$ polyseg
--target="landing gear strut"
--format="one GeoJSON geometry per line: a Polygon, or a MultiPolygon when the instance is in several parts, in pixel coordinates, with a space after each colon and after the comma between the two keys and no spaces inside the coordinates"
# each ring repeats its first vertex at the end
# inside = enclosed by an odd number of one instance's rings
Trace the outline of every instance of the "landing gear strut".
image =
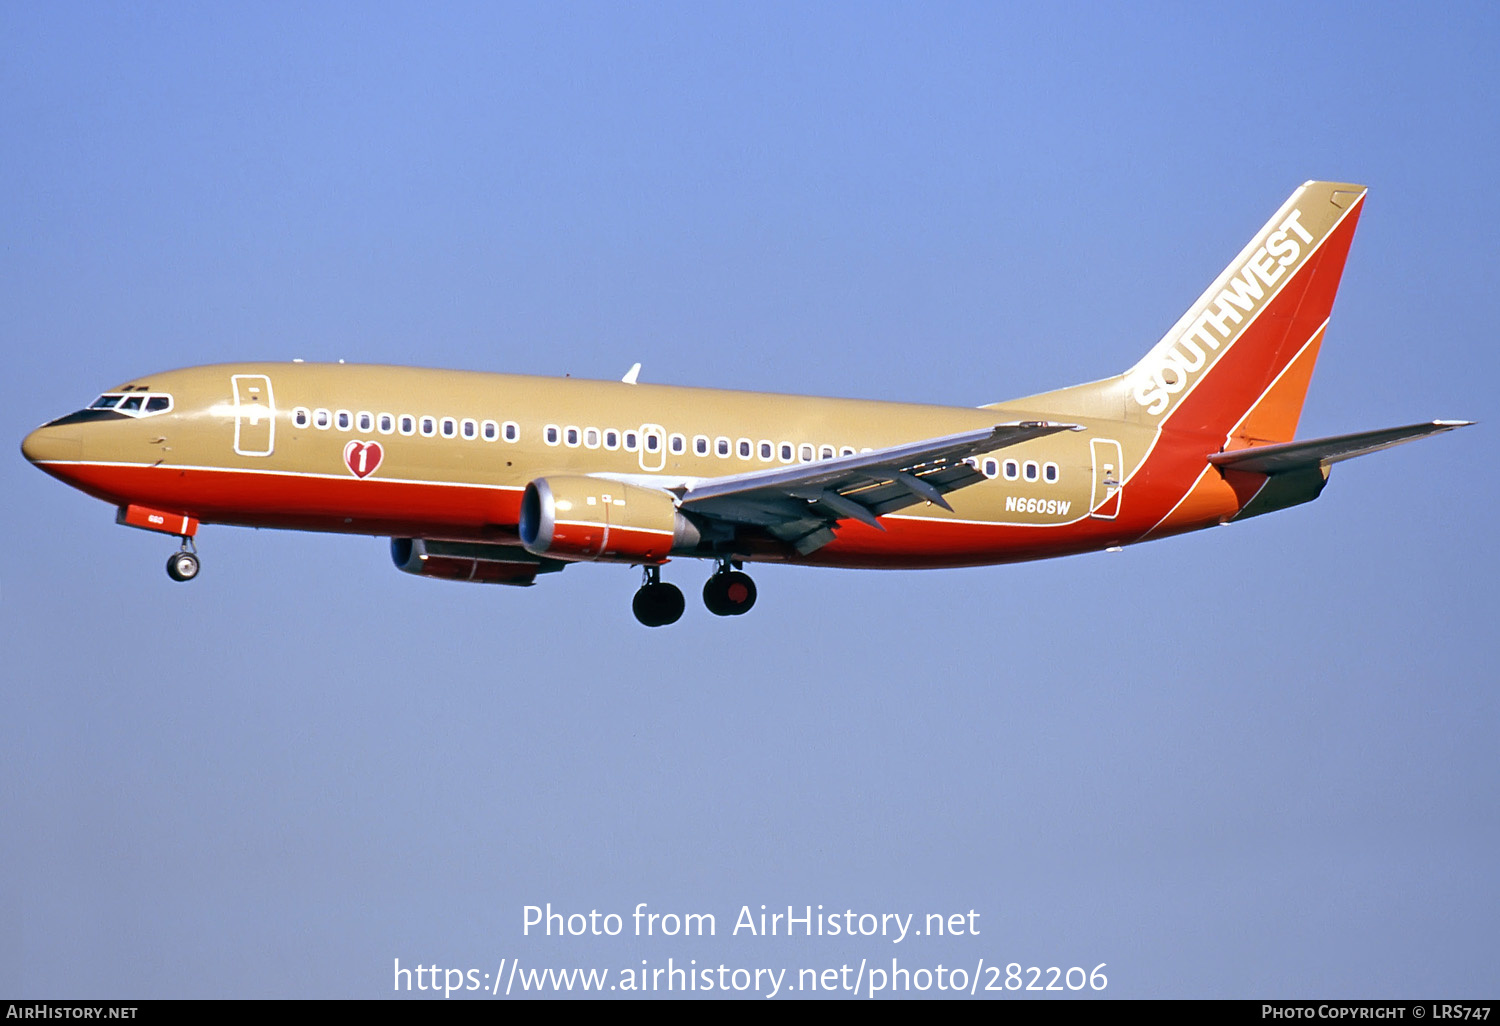
{"type": "Polygon", "coordinates": [[[182,548],[168,559],[166,566],[167,573],[172,580],[182,582],[191,580],[198,575],[200,568],[200,562],[190,537],[184,536],[182,540],[182,548]]]}
{"type": "Polygon", "coordinates": [[[675,585],[660,582],[660,566],[645,566],[642,585],[635,594],[632,605],[634,614],[638,621],[648,627],[664,626],[675,622],[682,616],[685,606],[685,600],[681,591],[675,585]]]}
{"type": "Polygon", "coordinates": [[[732,569],[730,562],[725,561],[706,583],[703,590],[703,600],[709,611],[718,616],[742,615],[753,607],[757,596],[756,586],[750,576],[738,570],[732,569]]]}

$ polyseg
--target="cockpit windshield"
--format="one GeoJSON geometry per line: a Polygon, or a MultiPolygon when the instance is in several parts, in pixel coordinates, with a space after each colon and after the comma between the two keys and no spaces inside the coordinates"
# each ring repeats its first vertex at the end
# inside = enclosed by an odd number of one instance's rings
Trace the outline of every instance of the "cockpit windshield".
{"type": "Polygon", "coordinates": [[[92,410],[110,410],[136,418],[167,412],[173,407],[173,400],[171,394],[133,392],[128,394],[116,393],[107,393],[98,397],[88,408],[92,410]]]}

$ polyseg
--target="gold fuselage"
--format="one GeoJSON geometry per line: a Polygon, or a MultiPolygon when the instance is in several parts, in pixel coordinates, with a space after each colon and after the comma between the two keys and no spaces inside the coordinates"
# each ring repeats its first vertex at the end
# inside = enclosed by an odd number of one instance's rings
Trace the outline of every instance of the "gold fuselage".
{"type": "MultiPolygon", "coordinates": [[[[1216,524],[1314,498],[1326,477],[1326,464],[1296,476],[1215,466],[1209,457],[1292,440],[1365,195],[1363,186],[1310,181],[1299,187],[1144,359],[1118,377],[978,409],[391,367],[292,363],[207,366],[158,374],[120,386],[104,406],[60,419],[28,436],[24,451],[41,468],[118,507],[126,524],[189,534],[190,521],[390,535],[399,538],[518,544],[523,494],[533,482],[572,479],[568,491],[600,511],[626,503],[587,491],[601,479],[646,490],[634,508],[698,518],[680,533],[672,523],[623,525],[671,539],[675,554],[867,567],[943,567],[1023,560],[1120,545],[1216,524]],[[907,473],[912,501],[899,500],[879,515],[828,490],[809,495],[794,484],[771,496],[775,521],[758,519],[754,501],[719,518],[692,495],[713,496],[713,480],[905,445],[923,453],[948,437],[1035,421],[1056,432],[979,452],[944,500],[907,473]],[[812,507],[812,533],[796,534],[812,507]]],[[[665,553],[646,543],[609,552],[601,541],[599,553],[563,552],[559,556],[659,563],[665,553]]],[[[820,476],[810,472],[764,476],[804,482],[820,476]]],[[[744,482],[719,481],[720,492],[744,482]]]]}
{"type": "MultiPolygon", "coordinates": [[[[148,375],[109,391],[170,395],[171,410],[150,416],[79,418],[42,429],[27,442],[27,454],[51,473],[114,505],[149,507],[217,523],[430,538],[514,542],[520,495],[529,481],[553,475],[605,475],[668,488],[684,482],[792,464],[1047,415],[1047,411],[1006,406],[975,409],[567,379],[345,364],[258,363],[199,367],[148,375]],[[345,462],[346,447],[374,442],[380,462],[363,477],[345,462]]],[[[990,479],[951,494],[952,512],[925,503],[887,516],[884,533],[856,524],[840,525],[838,540],[805,560],[826,565],[947,566],[998,562],[1125,543],[1149,532],[1165,510],[1097,519],[1089,512],[1102,496],[1094,439],[1117,443],[1124,462],[1111,471],[1121,481],[1142,459],[1158,433],[1151,425],[1095,418],[1084,428],[1012,446],[975,461],[990,479]]],[[[793,551],[763,540],[744,544],[741,559],[801,560],[793,551]]]]}

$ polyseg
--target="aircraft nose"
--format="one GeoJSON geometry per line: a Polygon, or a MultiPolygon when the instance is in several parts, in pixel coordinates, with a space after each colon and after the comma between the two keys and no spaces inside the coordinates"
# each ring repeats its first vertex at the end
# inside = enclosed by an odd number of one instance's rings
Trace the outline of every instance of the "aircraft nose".
{"type": "Polygon", "coordinates": [[[33,465],[81,459],[82,440],[76,427],[43,426],[28,434],[21,445],[23,454],[33,465]]]}

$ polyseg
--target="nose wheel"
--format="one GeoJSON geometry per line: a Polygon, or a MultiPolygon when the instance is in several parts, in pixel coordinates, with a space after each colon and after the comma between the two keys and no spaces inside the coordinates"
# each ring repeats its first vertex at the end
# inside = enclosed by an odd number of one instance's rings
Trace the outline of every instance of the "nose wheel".
{"type": "Polygon", "coordinates": [[[166,566],[167,575],[173,580],[179,582],[185,582],[193,579],[198,575],[200,568],[200,561],[196,553],[191,547],[191,540],[184,537],[183,548],[169,557],[166,566]]]}
{"type": "Polygon", "coordinates": [[[643,583],[635,594],[632,604],[634,614],[638,621],[648,627],[664,626],[676,622],[682,615],[685,608],[685,600],[681,590],[672,584],[660,582],[660,566],[646,566],[643,583]]]}
{"type": "Polygon", "coordinates": [[[757,596],[756,586],[750,576],[732,568],[725,563],[706,583],[703,590],[703,600],[709,611],[718,616],[742,615],[753,607],[757,596]]]}

